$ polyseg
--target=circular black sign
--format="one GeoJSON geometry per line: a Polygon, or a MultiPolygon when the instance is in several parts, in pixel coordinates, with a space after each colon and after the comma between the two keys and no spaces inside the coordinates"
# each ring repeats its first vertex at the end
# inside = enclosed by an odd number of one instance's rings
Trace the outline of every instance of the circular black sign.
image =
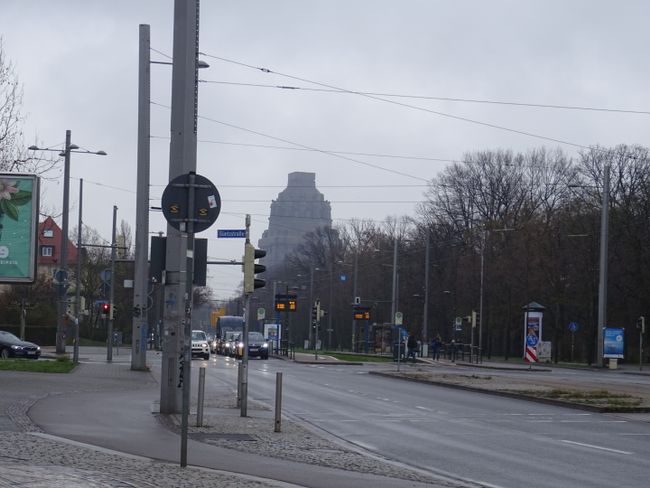
{"type": "Polygon", "coordinates": [[[165,218],[170,225],[180,231],[197,233],[207,229],[216,221],[221,209],[221,200],[218,190],[210,180],[198,174],[188,173],[174,178],[165,189],[162,196],[162,210],[165,218]],[[193,202],[190,202],[190,187],[194,187],[194,195],[193,202]],[[189,207],[194,209],[189,216],[189,207]]]}

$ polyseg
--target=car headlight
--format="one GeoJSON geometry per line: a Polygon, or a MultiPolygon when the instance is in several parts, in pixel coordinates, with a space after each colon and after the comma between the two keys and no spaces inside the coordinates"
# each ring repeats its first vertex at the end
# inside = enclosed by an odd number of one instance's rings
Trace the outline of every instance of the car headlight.
{"type": "Polygon", "coordinates": [[[243,342],[240,342],[238,345],[239,348],[243,348],[244,346],[243,342]]]}
{"type": "Polygon", "coordinates": [[[208,344],[206,343],[201,343],[201,347],[208,347],[208,344]]]}
{"type": "Polygon", "coordinates": [[[268,343],[263,343],[262,346],[262,348],[268,348],[268,343]]]}
{"type": "Polygon", "coordinates": [[[11,345],[11,349],[16,350],[22,350],[23,348],[22,346],[16,345],[11,345]]]}

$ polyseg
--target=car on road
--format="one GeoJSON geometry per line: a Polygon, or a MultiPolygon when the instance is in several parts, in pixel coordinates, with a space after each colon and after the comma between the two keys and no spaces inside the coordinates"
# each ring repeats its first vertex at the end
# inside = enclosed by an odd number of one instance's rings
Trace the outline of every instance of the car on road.
{"type": "Polygon", "coordinates": [[[41,349],[38,345],[31,342],[23,341],[13,334],[6,331],[0,331],[0,358],[4,359],[9,358],[25,358],[38,359],[41,354],[41,349]]]}
{"type": "Polygon", "coordinates": [[[191,351],[192,358],[195,357],[203,357],[203,359],[208,360],[210,357],[210,348],[207,336],[205,332],[201,330],[192,330],[192,334],[191,341],[192,342],[191,351]]]}
{"type": "Polygon", "coordinates": [[[234,349],[235,339],[238,334],[236,331],[226,331],[223,338],[219,339],[217,347],[217,353],[227,356],[234,356],[234,349]]]}
{"type": "MultiPolygon", "coordinates": [[[[248,333],[248,357],[259,357],[262,359],[268,359],[269,355],[269,345],[262,333],[253,331],[248,333]]],[[[241,359],[243,356],[244,343],[242,341],[242,337],[241,333],[237,338],[236,342],[235,357],[241,359]]]]}

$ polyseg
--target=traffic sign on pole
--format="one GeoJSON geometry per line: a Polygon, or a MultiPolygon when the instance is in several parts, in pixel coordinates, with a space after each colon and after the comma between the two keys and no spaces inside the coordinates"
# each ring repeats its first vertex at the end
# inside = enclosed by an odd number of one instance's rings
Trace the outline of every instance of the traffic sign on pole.
{"type": "Polygon", "coordinates": [[[217,234],[217,238],[246,238],[246,229],[218,229],[217,234]]]}
{"type": "Polygon", "coordinates": [[[171,226],[182,232],[188,232],[190,221],[193,225],[193,233],[198,233],[207,229],[216,221],[221,209],[221,199],[218,191],[212,182],[205,177],[197,174],[193,175],[194,182],[190,185],[190,173],[178,176],[168,183],[162,195],[161,204],[164,217],[171,226]],[[193,202],[189,203],[190,187],[192,185],[194,197],[193,202]],[[192,210],[192,215],[188,215],[190,206],[192,210]]]}

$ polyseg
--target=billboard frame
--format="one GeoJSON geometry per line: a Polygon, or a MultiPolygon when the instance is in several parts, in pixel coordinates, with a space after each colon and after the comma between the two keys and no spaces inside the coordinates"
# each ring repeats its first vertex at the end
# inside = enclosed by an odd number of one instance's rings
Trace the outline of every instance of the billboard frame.
{"type": "MultiPolygon", "coordinates": [[[[24,229],[29,231],[29,239],[18,239],[15,243],[10,241],[10,246],[3,244],[3,240],[0,235],[0,283],[7,284],[34,284],[37,275],[38,239],[38,233],[40,209],[40,177],[34,174],[24,173],[0,173],[0,181],[6,182],[11,181],[17,181],[17,187],[20,181],[31,181],[31,196],[29,201],[8,207],[4,200],[11,202],[11,198],[0,198],[0,212],[5,222],[2,231],[6,231],[7,217],[18,222],[18,218],[10,217],[3,209],[16,213],[16,217],[24,210],[28,203],[32,204],[29,215],[31,220],[24,229]],[[23,262],[27,269],[20,275],[8,275],[2,260],[13,255],[11,246],[19,247],[23,253],[27,246],[28,256],[23,262]]],[[[7,194],[10,196],[20,191],[8,190],[7,194]]],[[[3,189],[7,187],[3,184],[3,189]]],[[[16,188],[12,184],[11,188],[16,188]]]]}

